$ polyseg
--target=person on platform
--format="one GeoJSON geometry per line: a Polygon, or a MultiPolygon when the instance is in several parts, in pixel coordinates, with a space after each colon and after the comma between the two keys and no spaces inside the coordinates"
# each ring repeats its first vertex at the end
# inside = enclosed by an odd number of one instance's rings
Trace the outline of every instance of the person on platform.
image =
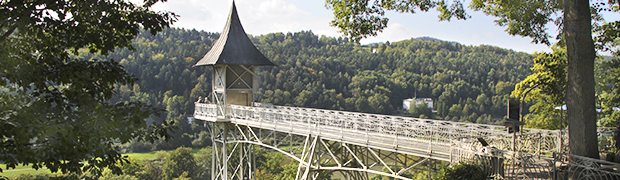
{"type": "Polygon", "coordinates": [[[197,102],[196,100],[195,104],[201,103],[202,98],[203,97],[199,96],[197,102]]]}

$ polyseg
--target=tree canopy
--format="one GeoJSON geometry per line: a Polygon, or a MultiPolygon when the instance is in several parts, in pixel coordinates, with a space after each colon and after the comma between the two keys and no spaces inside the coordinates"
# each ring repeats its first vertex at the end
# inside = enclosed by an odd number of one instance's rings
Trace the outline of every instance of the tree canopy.
{"type": "Polygon", "coordinates": [[[149,7],[159,0],[145,0],[143,5],[137,5],[129,1],[105,0],[52,0],[30,1],[7,0],[0,2],[0,70],[0,124],[0,160],[10,168],[20,164],[29,165],[36,169],[46,167],[52,171],[73,172],[93,171],[98,175],[106,167],[119,174],[120,170],[115,164],[118,160],[127,161],[121,155],[115,143],[124,143],[132,140],[151,141],[168,136],[168,124],[147,124],[145,119],[162,112],[159,108],[137,101],[126,101],[110,102],[116,91],[117,85],[131,85],[138,79],[129,73],[114,59],[82,59],[77,56],[86,53],[98,53],[106,55],[118,48],[132,48],[131,43],[134,37],[144,29],[154,34],[166,28],[175,21],[177,16],[170,12],[153,12],[149,7]],[[88,51],[79,51],[84,47],[88,51]]]}
{"type": "Polygon", "coordinates": [[[203,171],[207,169],[199,169],[197,165],[196,161],[192,153],[192,148],[180,147],[175,150],[169,153],[165,159],[165,162],[163,166],[163,179],[170,180],[177,178],[179,178],[184,175],[190,178],[197,178],[200,171],[203,171]]]}
{"type": "MultiPolygon", "coordinates": [[[[272,67],[261,67],[256,71],[260,79],[254,101],[279,105],[387,114],[396,114],[402,107],[403,99],[415,97],[433,99],[435,113],[427,118],[447,119],[453,121],[491,123],[499,123],[505,114],[505,103],[517,82],[526,78],[530,71],[532,55],[491,46],[469,46],[427,37],[361,46],[342,38],[320,36],[308,31],[289,33],[273,33],[250,38],[262,52],[278,66],[272,67]],[[458,116],[450,115],[449,109],[457,104],[461,107],[458,116]]],[[[206,68],[195,68],[191,66],[206,53],[218,35],[213,33],[171,28],[156,35],[145,33],[139,35],[134,42],[135,52],[123,49],[110,54],[108,58],[121,59],[120,63],[132,74],[141,78],[133,87],[121,86],[115,100],[127,100],[138,99],[158,105],[168,111],[166,118],[170,120],[178,120],[179,129],[172,135],[179,138],[162,149],[174,149],[183,145],[189,148],[183,134],[201,133],[186,123],[186,117],[193,113],[194,103],[198,97],[207,97],[210,92],[210,70],[206,68]]],[[[83,58],[99,58],[97,56],[83,58]]]]}
{"type": "Polygon", "coordinates": [[[544,129],[561,129],[566,128],[566,123],[563,110],[558,110],[554,108],[565,105],[565,91],[567,84],[567,79],[566,77],[567,71],[566,48],[554,45],[552,53],[536,53],[535,63],[532,69],[535,73],[530,75],[520,83],[516,84],[515,89],[510,96],[521,100],[525,103],[532,102],[536,103],[530,107],[531,114],[524,118],[526,123],[525,127],[544,129]]]}
{"type": "MultiPolygon", "coordinates": [[[[591,5],[588,0],[569,0],[565,1],[553,0],[534,1],[536,0],[514,1],[472,0],[469,7],[473,9],[498,18],[495,22],[499,25],[505,27],[508,34],[528,37],[532,38],[534,43],[543,43],[551,46],[547,23],[555,23],[558,27],[559,34],[556,38],[564,40],[567,48],[568,73],[567,78],[566,99],[568,110],[568,122],[570,137],[569,145],[572,153],[589,157],[598,158],[596,135],[596,117],[595,106],[594,73],[595,46],[592,36],[592,19],[601,20],[601,11],[619,12],[620,1],[612,0],[606,2],[595,2],[591,5]]],[[[369,1],[357,0],[327,0],[326,7],[333,10],[334,14],[333,26],[337,26],[346,35],[357,41],[362,38],[371,35],[375,35],[386,27],[388,20],[385,16],[384,10],[393,10],[398,12],[413,13],[417,10],[425,11],[434,8],[440,12],[439,20],[449,20],[453,17],[459,19],[466,19],[470,16],[466,12],[461,1],[455,0],[447,2],[443,0],[428,0],[424,1],[410,0],[398,0],[374,1],[371,5],[369,1]]],[[[613,45],[618,43],[619,21],[609,23],[604,22],[600,25],[595,24],[597,46],[605,50],[610,50],[613,45]]]]}

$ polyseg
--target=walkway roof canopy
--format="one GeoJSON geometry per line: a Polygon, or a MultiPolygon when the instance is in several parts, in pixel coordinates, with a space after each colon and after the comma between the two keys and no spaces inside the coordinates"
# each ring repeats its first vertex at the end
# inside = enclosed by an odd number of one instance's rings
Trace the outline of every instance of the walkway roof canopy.
{"type": "Polygon", "coordinates": [[[207,54],[193,66],[210,66],[218,64],[239,65],[246,65],[273,66],[274,64],[261,53],[254,45],[248,37],[241,24],[239,19],[234,1],[225,27],[219,38],[207,54]]]}

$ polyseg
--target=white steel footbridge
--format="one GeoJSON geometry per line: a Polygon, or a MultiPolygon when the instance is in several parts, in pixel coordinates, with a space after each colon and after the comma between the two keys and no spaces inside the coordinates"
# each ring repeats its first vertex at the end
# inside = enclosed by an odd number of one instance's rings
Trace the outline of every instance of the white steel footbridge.
{"type": "MultiPolygon", "coordinates": [[[[560,152],[567,152],[567,131],[556,130],[525,129],[516,134],[508,133],[505,126],[464,123],[426,119],[318,109],[254,104],[254,106],[242,106],[238,105],[218,106],[217,104],[197,103],[194,118],[209,122],[214,144],[214,154],[212,174],[213,179],[253,179],[254,167],[253,168],[252,146],[256,145],[275,150],[285,154],[300,164],[296,179],[326,179],[335,172],[341,172],[340,177],[351,179],[368,179],[368,173],[382,175],[399,179],[410,179],[406,174],[426,172],[429,176],[438,170],[435,164],[440,161],[452,164],[468,161],[474,161],[486,165],[488,175],[508,179],[555,179],[552,177],[567,177],[572,171],[560,172],[559,167],[568,168],[568,155],[560,152]],[[477,138],[482,138],[495,148],[484,148],[477,138]],[[516,151],[509,151],[514,141],[516,137],[516,151]]],[[[581,158],[578,162],[583,162],[590,170],[598,173],[602,165],[616,167],[617,164],[581,158]],[[591,164],[600,164],[594,168],[591,164]]],[[[618,178],[616,171],[596,179],[618,178]]],[[[573,163],[577,162],[573,154],[573,163]]]]}
{"type": "Polygon", "coordinates": [[[210,50],[195,66],[210,66],[212,77],[211,100],[199,100],[195,106],[194,118],[204,121],[210,128],[213,145],[211,180],[256,179],[255,159],[252,153],[253,149],[258,146],[274,150],[286,155],[299,164],[296,179],[325,179],[336,177],[347,179],[369,179],[368,173],[400,179],[410,179],[421,174],[428,179],[444,165],[468,162],[481,164],[490,178],[517,179],[615,179],[620,179],[620,165],[566,154],[568,138],[567,131],[559,130],[554,131],[531,129],[524,129],[517,133],[509,134],[504,126],[476,124],[340,111],[306,108],[253,104],[253,95],[257,88],[257,66],[274,66],[251,42],[242,27],[233,2],[226,26],[217,41],[210,50]]]}

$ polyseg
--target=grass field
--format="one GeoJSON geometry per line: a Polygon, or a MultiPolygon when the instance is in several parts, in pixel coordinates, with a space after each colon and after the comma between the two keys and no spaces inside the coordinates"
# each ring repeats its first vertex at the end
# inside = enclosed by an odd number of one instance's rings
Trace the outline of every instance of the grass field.
{"type": "Polygon", "coordinates": [[[49,169],[44,169],[34,170],[29,167],[27,168],[19,169],[3,170],[3,171],[0,175],[1,176],[9,177],[13,177],[18,176],[22,174],[29,174],[33,175],[38,174],[52,174],[49,169]]]}
{"type": "MultiPolygon", "coordinates": [[[[46,169],[42,169],[36,170],[33,169],[29,166],[21,166],[23,165],[18,166],[14,169],[7,170],[6,165],[7,164],[1,163],[0,162],[0,166],[3,170],[3,171],[0,175],[0,176],[9,177],[13,177],[18,176],[22,174],[51,174],[50,170],[46,169]]],[[[131,158],[136,160],[140,160],[155,159],[156,157],[156,153],[159,151],[150,151],[152,152],[136,153],[130,153],[124,154],[122,155],[126,155],[131,158]]],[[[197,149],[193,149],[193,153],[191,154],[195,155],[200,149],[195,148],[197,149]]],[[[167,153],[173,150],[169,150],[167,151],[162,151],[167,153]]]]}
{"type": "MultiPolygon", "coordinates": [[[[126,155],[129,157],[133,159],[140,160],[151,160],[156,158],[156,153],[159,151],[150,151],[152,152],[136,153],[127,153],[122,155],[126,155]]],[[[192,154],[193,155],[197,154],[197,152],[201,149],[195,148],[194,147],[192,154]]],[[[165,150],[167,151],[162,151],[167,153],[174,150],[165,150]]]]}
{"type": "Polygon", "coordinates": [[[38,174],[51,174],[50,170],[46,169],[41,169],[37,170],[33,169],[29,166],[25,166],[21,165],[15,167],[17,168],[13,169],[8,169],[6,168],[6,164],[2,163],[0,166],[3,170],[3,171],[0,175],[1,176],[9,177],[13,177],[18,176],[22,174],[29,174],[33,175],[38,174]]]}
{"type": "MultiPolygon", "coordinates": [[[[123,156],[127,155],[130,158],[138,160],[153,159],[155,159],[157,151],[150,151],[152,152],[136,153],[131,153],[123,154],[123,156]]],[[[167,150],[166,152],[168,152],[167,150]]]]}

